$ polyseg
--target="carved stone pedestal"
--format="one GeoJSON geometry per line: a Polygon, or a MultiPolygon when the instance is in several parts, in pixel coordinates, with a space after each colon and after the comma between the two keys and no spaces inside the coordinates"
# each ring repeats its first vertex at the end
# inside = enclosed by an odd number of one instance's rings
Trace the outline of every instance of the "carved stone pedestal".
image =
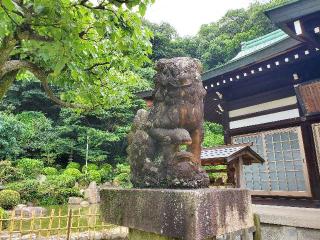
{"type": "Polygon", "coordinates": [[[253,219],[251,205],[251,198],[248,190],[232,189],[212,189],[208,188],[204,189],[188,190],[158,189],[126,189],[106,188],[101,190],[101,201],[102,205],[101,210],[105,221],[109,223],[130,228],[129,240],[143,240],[169,240],[173,239],[198,240],[214,239],[214,237],[236,232],[253,227],[253,219]]]}

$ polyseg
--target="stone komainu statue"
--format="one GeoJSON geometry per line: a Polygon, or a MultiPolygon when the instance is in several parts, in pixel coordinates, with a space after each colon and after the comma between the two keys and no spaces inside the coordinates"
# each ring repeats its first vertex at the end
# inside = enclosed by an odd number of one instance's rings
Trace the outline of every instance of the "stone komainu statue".
{"type": "Polygon", "coordinates": [[[154,104],[150,111],[140,110],[137,112],[129,139],[128,155],[132,171],[132,182],[135,187],[143,188],[147,187],[170,188],[195,188],[208,187],[209,183],[209,179],[206,173],[201,167],[200,157],[201,151],[201,145],[203,138],[203,99],[206,93],[203,87],[201,79],[201,65],[198,60],[184,57],[184,58],[163,59],[157,62],[156,67],[157,73],[155,77],[155,81],[154,104]],[[186,144],[186,151],[182,150],[186,144]]]}

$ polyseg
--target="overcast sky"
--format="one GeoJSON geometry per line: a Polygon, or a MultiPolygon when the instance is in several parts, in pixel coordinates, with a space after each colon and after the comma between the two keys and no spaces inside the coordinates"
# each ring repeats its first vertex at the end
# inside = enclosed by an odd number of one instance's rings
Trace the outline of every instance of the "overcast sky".
{"type": "MultiPolygon", "coordinates": [[[[195,35],[198,31],[201,25],[215,21],[222,17],[229,9],[246,8],[256,0],[156,0],[155,4],[154,4],[147,10],[146,17],[149,21],[156,23],[167,22],[174,26],[178,32],[180,36],[195,35]]],[[[259,0],[261,2],[265,2],[269,0],[259,0]]]]}

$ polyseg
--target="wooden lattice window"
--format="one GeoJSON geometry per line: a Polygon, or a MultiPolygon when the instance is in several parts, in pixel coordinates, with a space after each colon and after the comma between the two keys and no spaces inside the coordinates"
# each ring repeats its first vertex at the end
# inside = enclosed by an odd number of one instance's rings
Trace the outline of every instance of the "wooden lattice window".
{"type": "Polygon", "coordinates": [[[265,164],[253,164],[250,166],[245,166],[243,171],[246,188],[253,190],[255,195],[267,195],[290,196],[310,196],[310,189],[303,145],[300,128],[290,128],[286,129],[265,132],[247,135],[237,136],[233,137],[233,144],[252,143],[253,145],[253,149],[265,159],[265,164]]]}

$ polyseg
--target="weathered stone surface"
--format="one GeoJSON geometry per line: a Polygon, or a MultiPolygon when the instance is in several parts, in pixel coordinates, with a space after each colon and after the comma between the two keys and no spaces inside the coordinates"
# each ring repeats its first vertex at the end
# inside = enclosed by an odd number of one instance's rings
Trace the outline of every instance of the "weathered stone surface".
{"type": "Polygon", "coordinates": [[[213,189],[183,190],[157,189],[129,189],[107,188],[101,190],[102,205],[101,210],[105,221],[117,225],[123,226],[142,231],[159,234],[164,236],[188,240],[201,240],[251,227],[253,226],[250,194],[247,190],[233,189],[213,189]]]}
{"type": "Polygon", "coordinates": [[[68,204],[73,205],[80,205],[80,204],[83,200],[83,198],[79,197],[69,197],[68,202],[68,204]]]}
{"type": "Polygon", "coordinates": [[[279,225],[296,227],[303,228],[309,228],[316,229],[320,230],[320,223],[319,219],[320,213],[320,209],[308,208],[289,207],[281,206],[256,205],[255,205],[253,205],[253,209],[255,213],[257,213],[260,217],[261,222],[266,224],[279,225]]]}
{"type": "Polygon", "coordinates": [[[154,233],[150,233],[138,230],[130,229],[129,232],[129,239],[132,240],[166,240],[176,240],[176,238],[173,238],[159,235],[154,233]]]}
{"type": "Polygon", "coordinates": [[[94,181],[90,183],[87,189],[85,189],[84,194],[84,198],[91,204],[96,204],[100,202],[100,196],[99,189],[96,183],[94,181]]]}
{"type": "Polygon", "coordinates": [[[89,202],[87,201],[82,201],[80,204],[81,207],[88,207],[89,206],[89,202]]]}
{"type": "Polygon", "coordinates": [[[155,77],[155,89],[153,106],[150,111],[143,110],[139,110],[136,115],[131,132],[128,138],[129,145],[128,150],[128,156],[132,172],[132,182],[134,187],[147,188],[151,187],[162,188],[199,188],[208,187],[209,183],[209,178],[207,174],[201,167],[200,155],[201,151],[201,143],[203,139],[203,99],[206,93],[202,85],[201,76],[202,67],[198,60],[186,57],[181,58],[163,59],[157,62],[156,67],[157,73],[155,77]],[[180,145],[187,145],[187,151],[180,151],[180,145]]]}
{"type": "Polygon", "coordinates": [[[22,216],[27,218],[31,218],[32,216],[36,217],[45,216],[48,210],[42,207],[25,207],[27,206],[20,204],[22,205],[18,205],[14,210],[15,214],[15,216],[22,216]]]}

